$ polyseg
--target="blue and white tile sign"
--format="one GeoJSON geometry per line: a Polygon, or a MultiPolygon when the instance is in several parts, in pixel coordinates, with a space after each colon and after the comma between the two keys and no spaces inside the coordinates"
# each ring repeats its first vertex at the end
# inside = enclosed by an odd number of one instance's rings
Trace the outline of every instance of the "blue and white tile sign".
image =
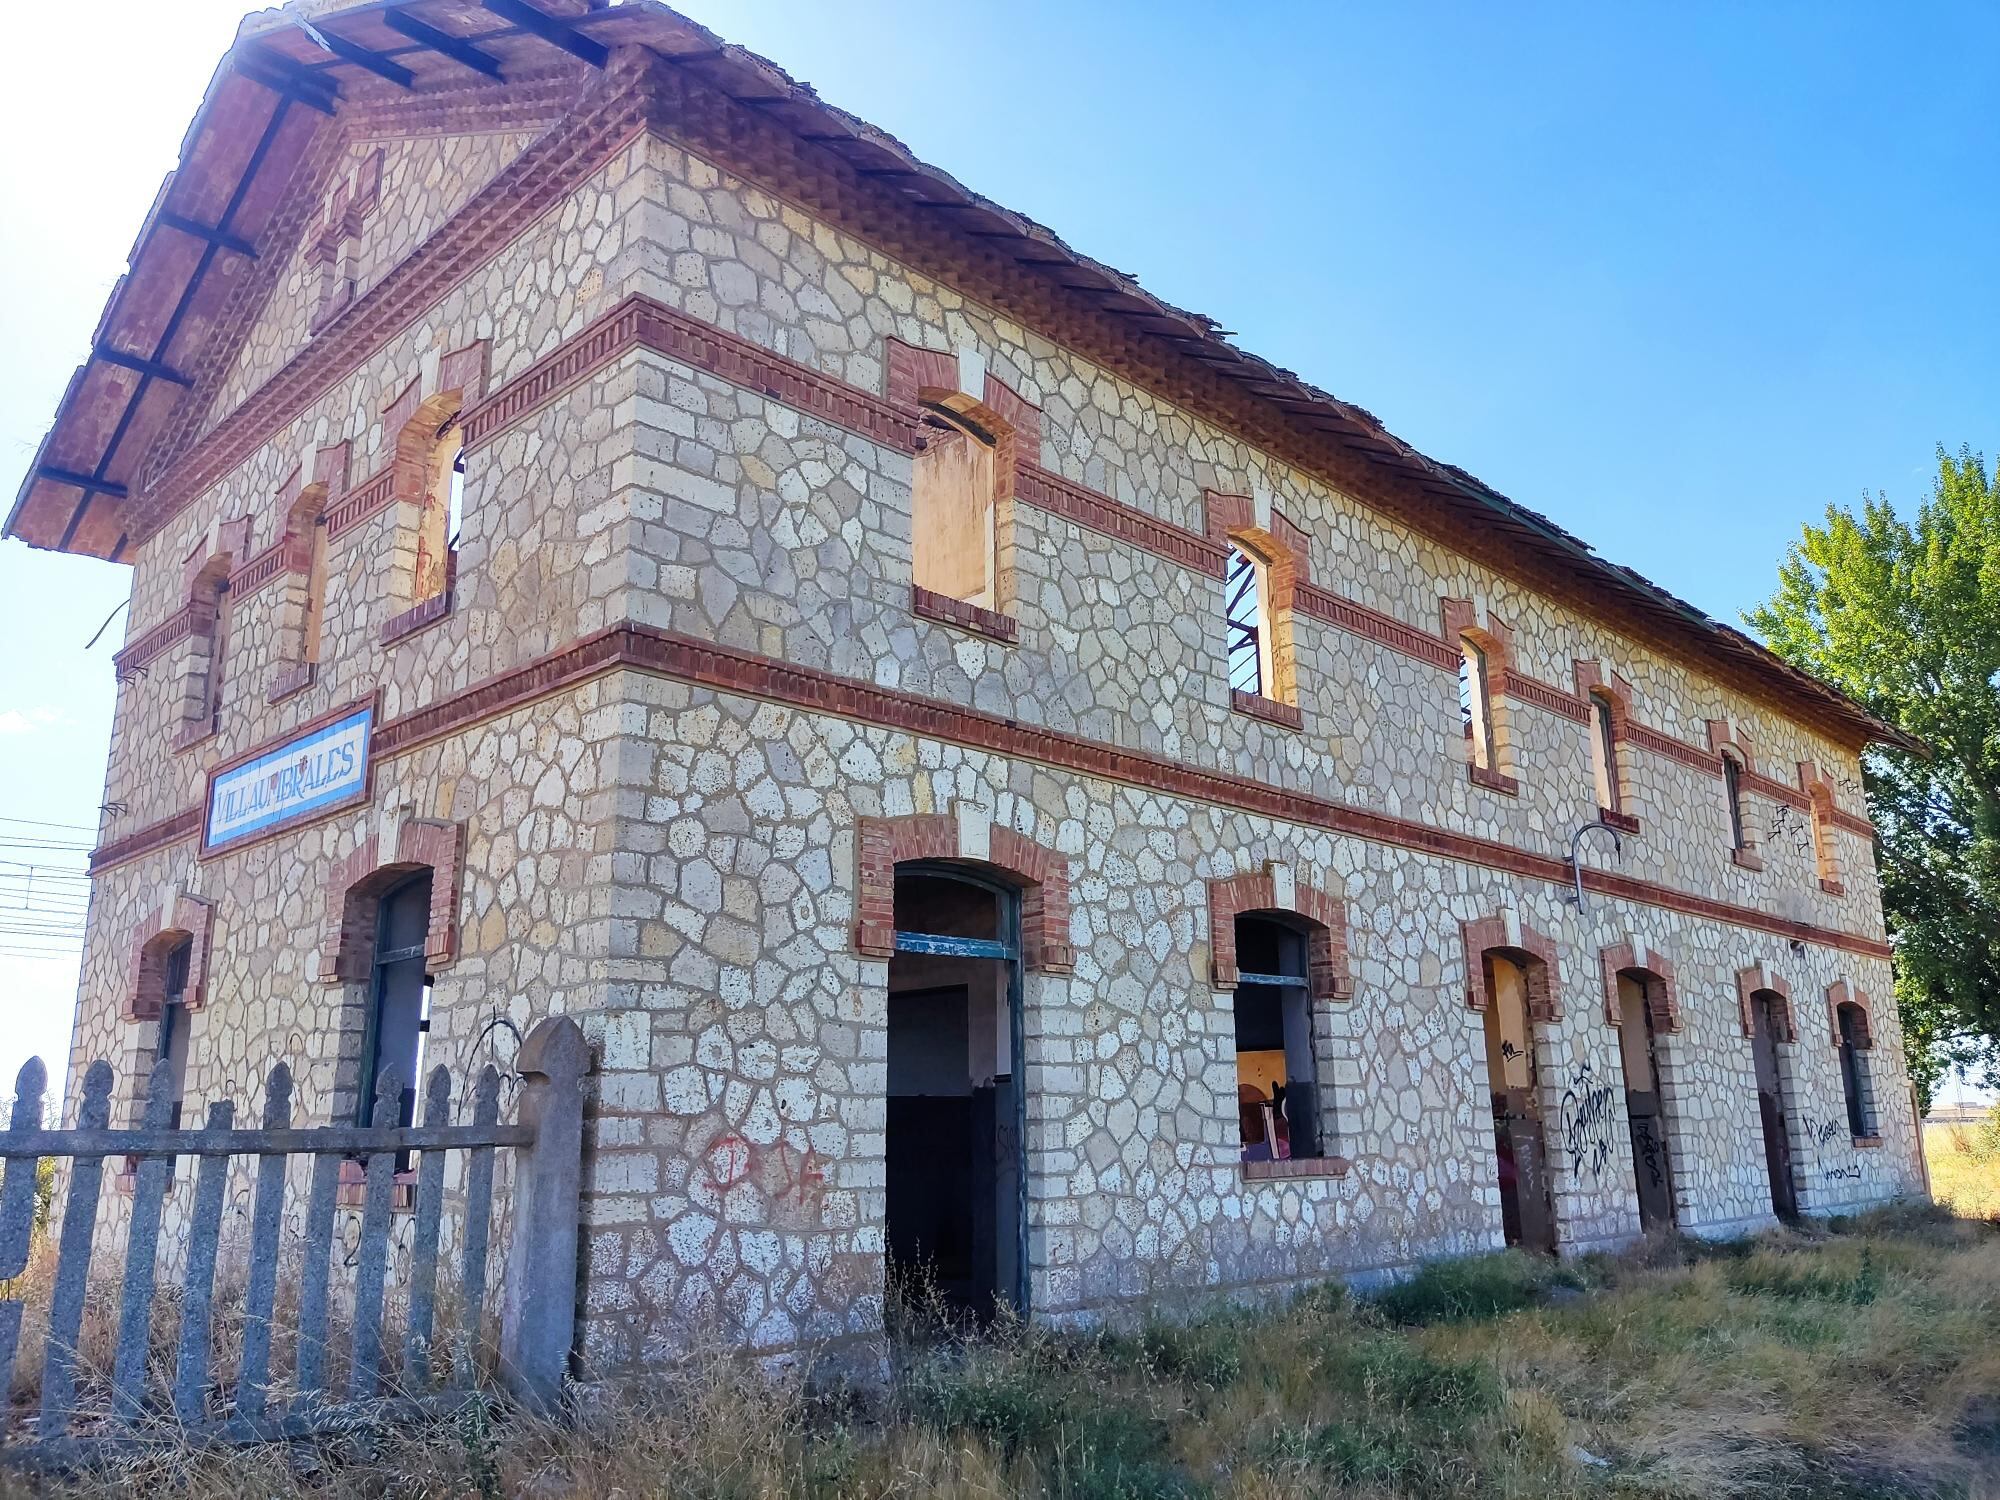
{"type": "Polygon", "coordinates": [[[373,707],[365,707],[214,777],[210,786],[203,845],[209,852],[365,795],[373,707]]]}

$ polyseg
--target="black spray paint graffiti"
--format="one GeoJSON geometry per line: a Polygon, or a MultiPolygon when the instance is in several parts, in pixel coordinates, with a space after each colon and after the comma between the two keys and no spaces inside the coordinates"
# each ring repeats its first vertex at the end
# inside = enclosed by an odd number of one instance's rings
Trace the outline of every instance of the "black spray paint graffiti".
{"type": "Polygon", "coordinates": [[[1801,1118],[1801,1128],[1807,1142],[1817,1149],[1823,1149],[1843,1139],[1844,1126],[1841,1120],[1816,1120],[1808,1115],[1801,1118]]]}
{"type": "Polygon", "coordinates": [[[1863,1174],[1859,1163],[1855,1163],[1840,1167],[1828,1167],[1822,1173],[1822,1177],[1827,1180],[1861,1180],[1863,1174]]]}
{"type": "Polygon", "coordinates": [[[1598,1084],[1589,1062],[1576,1065],[1561,1104],[1560,1123],[1564,1146],[1569,1155],[1572,1172],[1580,1173],[1587,1168],[1593,1179],[1599,1178],[1614,1150],[1615,1092],[1608,1084],[1598,1084]]]}
{"type": "Polygon", "coordinates": [[[1655,1133],[1653,1121],[1644,1115],[1633,1115],[1630,1121],[1636,1157],[1654,1188],[1665,1187],[1665,1163],[1662,1145],[1655,1133]]]}

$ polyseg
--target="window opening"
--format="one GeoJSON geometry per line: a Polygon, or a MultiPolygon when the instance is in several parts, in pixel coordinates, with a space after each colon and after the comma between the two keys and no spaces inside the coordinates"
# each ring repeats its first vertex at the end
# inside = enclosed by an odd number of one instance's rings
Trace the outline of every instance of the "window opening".
{"type": "Polygon", "coordinates": [[[1603,810],[1615,813],[1622,811],[1622,803],[1613,705],[1608,697],[1593,691],[1589,696],[1593,738],[1593,757],[1598,805],[1603,810]]]}
{"type": "Polygon", "coordinates": [[[170,1128],[177,1129],[181,1126],[189,1047],[189,1016],[185,1001],[192,954],[192,940],[184,938],[176,943],[166,956],[163,967],[163,995],[155,1057],[167,1060],[169,1068],[170,1128]]]}
{"type": "Polygon", "coordinates": [[[1267,608],[1268,582],[1266,565],[1244,548],[1231,544],[1224,585],[1229,680],[1232,689],[1257,696],[1270,696],[1267,689],[1271,679],[1271,635],[1267,608]]]}
{"type": "Polygon", "coordinates": [[[1858,1139],[1875,1134],[1869,1103],[1858,1008],[1852,1005],[1840,1005],[1836,1012],[1839,1031],[1839,1056],[1843,1089],[1851,1136],[1858,1139]]]}
{"type": "Polygon", "coordinates": [[[372,971],[372,1006],[358,1108],[358,1122],[370,1125],[377,1082],[386,1069],[393,1069],[403,1085],[398,1124],[413,1124],[424,1040],[429,1028],[429,976],[424,969],[432,878],[427,870],[382,896],[379,909],[376,948],[372,971]]]}
{"type": "Polygon", "coordinates": [[[1732,847],[1740,851],[1748,846],[1743,805],[1742,776],[1743,768],[1737,756],[1725,750],[1722,754],[1723,777],[1731,829],[1732,847]]]}
{"type": "Polygon", "coordinates": [[[912,481],[913,583],[936,594],[989,609],[998,609],[996,510],[996,436],[981,425],[941,404],[926,403],[926,445],[914,461],[912,481]]]}
{"type": "Polygon", "coordinates": [[[1488,659],[1485,650],[1469,637],[1462,637],[1459,673],[1460,714],[1464,731],[1471,741],[1472,764],[1482,770],[1493,770],[1494,731],[1488,681],[1488,659]]]}
{"type": "Polygon", "coordinates": [[[1243,1161],[1260,1161],[1319,1157],[1322,1153],[1316,1049],[1314,1044],[1305,934],[1269,918],[1245,917],[1236,918],[1239,975],[1233,1003],[1237,1057],[1240,1143],[1243,1161]]]}

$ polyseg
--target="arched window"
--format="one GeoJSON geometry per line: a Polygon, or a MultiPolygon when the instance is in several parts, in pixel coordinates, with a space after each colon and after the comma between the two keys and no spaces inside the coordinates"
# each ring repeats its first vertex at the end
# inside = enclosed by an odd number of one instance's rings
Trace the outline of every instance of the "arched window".
{"type": "Polygon", "coordinates": [[[413,602],[420,603],[440,596],[451,586],[455,570],[452,565],[462,518],[465,460],[462,429],[455,414],[440,426],[427,470],[418,530],[413,602]]]}
{"type": "Polygon", "coordinates": [[[1314,1158],[1323,1155],[1319,1083],[1306,933],[1272,917],[1246,914],[1235,919],[1237,978],[1233,1001],[1241,1144],[1244,1161],[1314,1158]]]}
{"type": "Polygon", "coordinates": [[[1620,813],[1624,810],[1616,730],[1616,710],[1608,694],[1593,690],[1588,697],[1590,720],[1593,770],[1598,807],[1605,812],[1620,813]]]}
{"type": "Polygon", "coordinates": [[[191,936],[182,936],[173,942],[162,960],[163,986],[154,1061],[165,1060],[169,1066],[170,1127],[178,1129],[181,1124],[189,1048],[189,984],[194,943],[191,936]]]}
{"type": "Polygon", "coordinates": [[[1495,770],[1495,743],[1494,721],[1489,683],[1489,661],[1485,649],[1469,636],[1460,636],[1459,702],[1462,725],[1468,743],[1472,766],[1483,771],[1495,770]]]}
{"type": "Polygon", "coordinates": [[[1730,826],[1732,850],[1745,851],[1749,846],[1743,798],[1743,766],[1740,756],[1732,750],[1724,749],[1721,753],[1724,787],[1730,826]]]}
{"type": "Polygon", "coordinates": [[[1272,650],[1274,633],[1269,611],[1270,594],[1267,563],[1236,541],[1230,542],[1224,590],[1229,683],[1233,690],[1261,697],[1269,697],[1273,676],[1272,650]]]}
{"type": "Polygon", "coordinates": [[[1872,1086],[1867,1056],[1872,1044],[1865,1011],[1857,1004],[1849,1002],[1836,1006],[1840,1068],[1846,1109],[1852,1137],[1856,1139],[1871,1138],[1877,1134],[1873,1107],[1872,1086]]]}
{"type": "Polygon", "coordinates": [[[431,978],[427,971],[426,944],[431,905],[432,871],[425,868],[384,893],[380,899],[370,977],[371,991],[359,1092],[359,1123],[369,1124],[378,1082],[385,1071],[392,1068],[403,1086],[399,1124],[412,1124],[430,1019],[431,978]]]}
{"type": "Polygon", "coordinates": [[[913,582],[919,588],[988,610],[999,610],[996,498],[996,453],[999,436],[975,419],[939,402],[925,402],[925,445],[914,461],[912,482],[913,582]]]}

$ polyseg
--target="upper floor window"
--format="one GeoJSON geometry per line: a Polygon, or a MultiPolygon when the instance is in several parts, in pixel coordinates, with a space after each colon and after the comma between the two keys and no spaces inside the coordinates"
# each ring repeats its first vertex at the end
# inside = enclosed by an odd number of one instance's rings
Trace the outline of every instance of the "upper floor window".
{"type": "Polygon", "coordinates": [[[969,417],[939,403],[926,403],[926,444],[914,461],[912,486],[913,536],[913,582],[919,587],[952,599],[991,610],[999,610],[996,499],[996,435],[969,417]]]}
{"type": "Polygon", "coordinates": [[[452,584],[452,558],[462,520],[465,462],[462,428],[454,415],[439,429],[426,475],[418,527],[413,602],[420,603],[443,594],[452,584]]]}
{"type": "Polygon", "coordinates": [[[1473,766],[1481,770],[1493,770],[1495,766],[1495,743],[1494,720],[1489,683],[1489,664],[1486,650],[1468,635],[1460,637],[1459,702],[1463,731],[1468,741],[1473,766]]]}
{"type": "Polygon", "coordinates": [[[1724,788],[1730,825],[1732,849],[1740,851],[1748,849],[1749,844],[1743,797],[1743,782],[1744,768],[1740,757],[1733,751],[1725,749],[1721,752],[1724,788]]]}
{"type": "Polygon", "coordinates": [[[1322,1154],[1319,1102],[1320,1092],[1308,971],[1306,934],[1267,916],[1238,916],[1235,926],[1239,975],[1233,1001],[1237,1058],[1239,1120],[1244,1161],[1318,1157],[1322,1154]]]}
{"type": "Polygon", "coordinates": [[[1224,590],[1229,682],[1232,689],[1257,696],[1271,696],[1273,633],[1270,620],[1268,569],[1262,560],[1239,544],[1230,544],[1224,590]]]}
{"type": "Polygon", "coordinates": [[[1588,698],[1590,721],[1593,771],[1598,808],[1606,812],[1619,813],[1624,811],[1614,705],[1608,694],[1592,691],[1588,698]]]}

